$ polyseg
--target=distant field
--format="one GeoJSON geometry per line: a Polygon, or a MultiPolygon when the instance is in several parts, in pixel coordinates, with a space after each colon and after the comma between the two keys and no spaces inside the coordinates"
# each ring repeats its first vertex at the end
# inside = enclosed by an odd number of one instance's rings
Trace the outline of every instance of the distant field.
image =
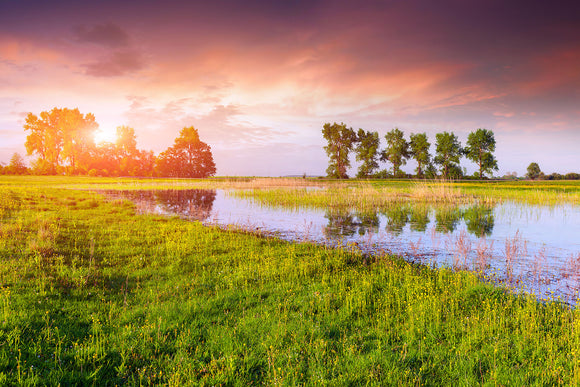
{"type": "Polygon", "coordinates": [[[137,188],[238,187],[257,197],[263,190],[265,200],[277,201],[294,196],[298,206],[331,200],[329,196],[303,195],[297,200],[296,192],[326,192],[304,188],[323,185],[341,201],[394,199],[401,200],[516,200],[578,203],[579,182],[421,183],[406,181],[341,182],[310,179],[160,180],[50,177],[0,177],[0,384],[7,385],[142,385],[271,385],[350,384],[455,385],[493,384],[504,385],[572,385],[580,379],[580,313],[556,302],[539,302],[532,296],[513,296],[509,291],[486,284],[473,273],[410,264],[394,256],[365,256],[353,249],[333,249],[306,243],[290,243],[245,232],[223,230],[173,218],[135,214],[135,206],[126,200],[106,201],[101,196],[78,188],[137,188]]]}

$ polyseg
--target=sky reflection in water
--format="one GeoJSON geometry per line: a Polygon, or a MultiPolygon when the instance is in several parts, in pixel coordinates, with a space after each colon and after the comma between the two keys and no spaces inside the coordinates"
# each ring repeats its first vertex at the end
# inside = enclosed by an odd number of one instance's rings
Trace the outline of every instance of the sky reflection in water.
{"type": "Polygon", "coordinates": [[[511,202],[490,206],[479,205],[461,206],[430,206],[406,204],[375,212],[338,212],[329,210],[305,209],[292,210],[263,206],[252,201],[233,197],[223,190],[198,190],[106,191],[107,196],[127,198],[135,202],[140,212],[174,215],[222,226],[231,225],[274,234],[285,240],[306,240],[333,245],[351,245],[369,254],[387,251],[403,255],[410,260],[429,264],[483,271],[519,289],[526,289],[541,297],[560,297],[567,302],[575,304],[580,280],[580,207],[568,205],[555,206],[532,206],[511,202]]]}

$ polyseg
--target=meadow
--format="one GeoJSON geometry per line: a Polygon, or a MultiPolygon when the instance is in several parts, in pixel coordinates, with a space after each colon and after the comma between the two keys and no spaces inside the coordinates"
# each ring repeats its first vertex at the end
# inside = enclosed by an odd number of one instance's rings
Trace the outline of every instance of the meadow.
{"type": "Polygon", "coordinates": [[[535,297],[488,284],[477,273],[408,263],[395,255],[365,255],[353,247],[331,248],[308,243],[293,243],[233,228],[209,227],[175,217],[138,214],[133,202],[107,199],[86,189],[176,189],[198,187],[233,187],[235,195],[251,195],[257,200],[287,206],[310,206],[385,205],[393,200],[458,201],[518,200],[578,203],[580,184],[558,182],[444,183],[330,181],[311,179],[251,179],[159,180],[46,177],[0,177],[0,385],[310,385],[319,384],[342,385],[580,385],[580,313],[556,301],[539,302],[535,297]]]}

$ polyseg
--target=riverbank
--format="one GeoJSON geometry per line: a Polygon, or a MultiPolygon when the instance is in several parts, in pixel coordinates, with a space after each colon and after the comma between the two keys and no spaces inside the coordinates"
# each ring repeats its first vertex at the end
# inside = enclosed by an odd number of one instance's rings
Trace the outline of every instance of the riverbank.
{"type": "Polygon", "coordinates": [[[0,335],[0,382],[4,384],[208,384],[386,384],[450,385],[487,383],[517,385],[574,384],[578,377],[580,338],[578,312],[554,302],[540,303],[531,296],[518,296],[480,281],[475,274],[410,264],[394,256],[367,257],[349,249],[332,249],[305,243],[290,243],[271,238],[203,226],[176,218],[136,215],[134,205],[125,201],[107,202],[96,193],[3,182],[0,192],[0,335]]]}

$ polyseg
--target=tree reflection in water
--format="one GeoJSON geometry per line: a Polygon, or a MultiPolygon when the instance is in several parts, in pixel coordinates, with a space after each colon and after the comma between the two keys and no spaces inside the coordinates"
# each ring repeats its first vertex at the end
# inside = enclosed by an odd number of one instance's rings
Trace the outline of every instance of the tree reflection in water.
{"type": "MultiPolygon", "coordinates": [[[[477,237],[491,236],[494,226],[493,206],[479,204],[463,209],[458,206],[433,206],[407,203],[399,205],[394,205],[385,210],[378,211],[355,212],[332,210],[326,210],[325,217],[328,221],[322,232],[328,238],[341,239],[345,237],[352,238],[356,235],[379,234],[381,215],[386,219],[385,230],[395,235],[400,235],[408,223],[411,231],[426,232],[430,223],[434,222],[435,231],[442,233],[451,233],[455,231],[463,218],[467,231],[477,237]]],[[[148,212],[178,215],[190,219],[205,221],[211,216],[217,190],[197,189],[187,190],[145,190],[103,191],[106,195],[114,199],[128,199],[134,202],[140,212],[148,212]]]]}
{"type": "Polygon", "coordinates": [[[477,205],[465,210],[463,216],[468,232],[478,237],[491,236],[494,226],[495,219],[493,213],[493,207],[484,205],[477,205]]]}
{"type": "Polygon", "coordinates": [[[373,212],[355,213],[330,210],[326,212],[325,217],[329,221],[324,230],[325,236],[335,238],[352,237],[357,232],[361,237],[367,233],[378,233],[380,224],[380,214],[386,218],[386,224],[385,229],[390,233],[400,236],[404,227],[409,223],[411,231],[426,232],[428,226],[433,220],[435,231],[442,233],[451,233],[456,230],[462,219],[465,223],[467,231],[477,237],[491,236],[494,226],[493,206],[479,204],[463,209],[458,206],[437,206],[432,209],[427,205],[415,205],[404,204],[399,206],[394,206],[379,212],[373,212]],[[433,212],[433,216],[429,215],[433,212]]]}
{"type": "Polygon", "coordinates": [[[429,216],[429,208],[423,204],[419,206],[412,206],[410,213],[409,224],[410,222],[410,227],[412,231],[425,232],[430,221],[429,216]]]}
{"type": "Polygon", "coordinates": [[[201,221],[207,220],[211,214],[216,196],[216,190],[196,189],[190,189],[186,190],[145,190],[131,191],[127,190],[123,191],[106,191],[105,194],[110,197],[128,199],[134,202],[140,212],[152,212],[178,215],[189,219],[193,219],[201,221]]]}
{"type": "Polygon", "coordinates": [[[409,215],[410,211],[407,206],[395,206],[384,211],[384,215],[386,216],[387,220],[386,230],[391,233],[395,235],[400,235],[403,229],[409,221],[409,215]]]}
{"type": "Polygon", "coordinates": [[[459,222],[462,218],[463,214],[462,210],[458,207],[442,206],[435,208],[435,220],[436,224],[435,227],[436,231],[443,233],[451,233],[455,231],[459,222]]]}
{"type": "Polygon", "coordinates": [[[379,220],[378,213],[374,212],[357,212],[353,214],[352,213],[329,210],[325,213],[325,218],[328,219],[328,224],[323,230],[325,237],[329,238],[338,239],[345,237],[351,237],[357,232],[361,237],[369,233],[377,233],[379,228],[379,220]]]}
{"type": "Polygon", "coordinates": [[[358,233],[361,237],[368,233],[372,233],[374,234],[378,233],[380,224],[379,217],[377,212],[357,212],[356,216],[358,220],[358,233]]]}

